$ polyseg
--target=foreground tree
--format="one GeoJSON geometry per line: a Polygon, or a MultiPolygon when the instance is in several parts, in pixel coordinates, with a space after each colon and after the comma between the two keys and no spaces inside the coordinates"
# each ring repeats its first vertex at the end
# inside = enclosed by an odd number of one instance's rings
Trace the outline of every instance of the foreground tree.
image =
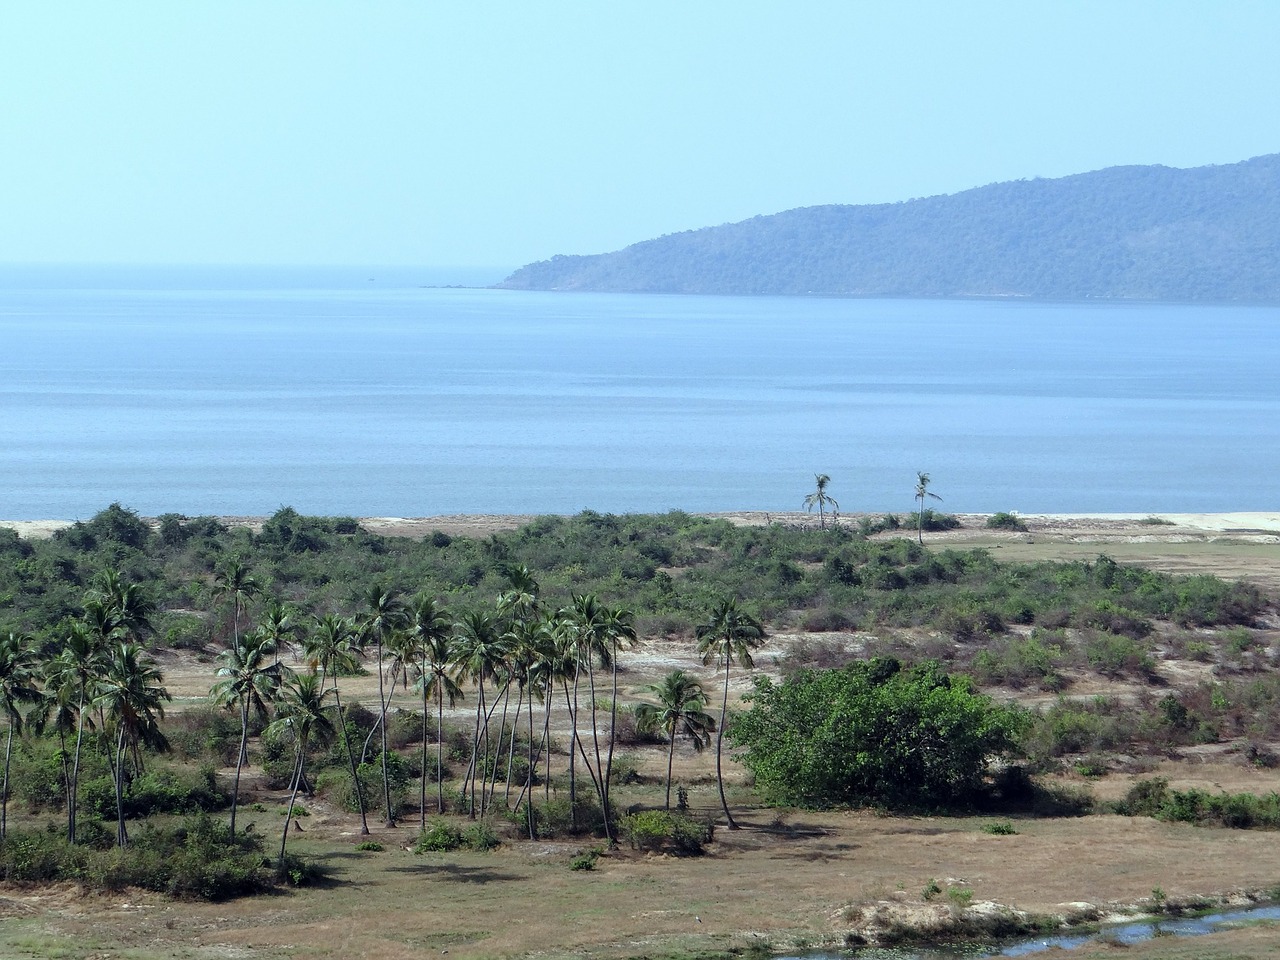
{"type": "Polygon", "coordinates": [[[688,737],[695,750],[700,752],[710,741],[710,733],[716,729],[715,720],[702,709],[709,703],[709,697],[698,680],[681,670],[674,670],[658,683],[643,688],[657,699],[657,704],[642,702],[636,708],[637,727],[642,733],[660,729],[669,739],[665,802],[664,809],[670,810],[674,750],[677,734],[683,734],[688,737]]]}
{"type": "Polygon", "coordinates": [[[928,473],[918,472],[915,496],[920,504],[917,518],[918,524],[918,541],[922,546],[923,540],[922,536],[925,519],[925,506],[926,498],[942,501],[941,497],[927,490],[932,480],[928,473]]]}
{"type": "Polygon", "coordinates": [[[910,810],[963,809],[979,798],[990,761],[1015,751],[1024,715],[974,691],[968,678],[946,675],[935,661],[904,669],[895,658],[878,658],[834,670],[802,670],[780,682],[757,677],[754,691],[745,698],[750,708],[736,717],[728,738],[741,750],[740,760],[755,776],[757,788],[768,802],[806,807],[871,806],[910,810]]]}
{"type": "Polygon", "coordinates": [[[234,837],[242,769],[247,760],[247,742],[251,712],[260,717],[267,716],[269,705],[274,699],[285,668],[272,658],[278,648],[270,634],[262,630],[255,630],[245,635],[241,640],[218,655],[217,680],[211,690],[211,698],[221,706],[238,709],[241,726],[241,732],[234,783],[229,832],[234,837]]]}
{"type": "Polygon", "coordinates": [[[370,832],[367,821],[367,806],[361,780],[358,774],[354,753],[341,699],[338,681],[339,674],[353,673],[358,666],[360,654],[355,623],[348,618],[328,614],[316,620],[314,629],[303,640],[305,657],[313,671],[319,669],[322,692],[327,678],[331,680],[338,721],[338,726],[348,760],[350,775],[361,821],[361,834],[367,836],[370,832]]]}
{"type": "Polygon", "coordinates": [[[115,789],[118,823],[117,842],[120,847],[128,846],[124,815],[123,796],[130,760],[135,769],[141,770],[141,746],[162,750],[169,746],[158,724],[164,715],[163,704],[173,699],[162,684],[162,674],[140,645],[127,642],[116,644],[106,655],[104,672],[98,685],[96,704],[106,718],[113,742],[112,771],[115,789]]]}
{"type": "Polygon", "coordinates": [[[708,621],[696,628],[697,650],[706,665],[723,662],[725,671],[722,704],[716,739],[716,767],[718,788],[723,810],[731,831],[739,828],[729,809],[724,789],[722,768],[723,738],[727,714],[727,703],[731,666],[735,659],[745,670],[755,666],[750,651],[763,642],[766,635],[763,627],[757,620],[739,608],[735,599],[729,598],[721,601],[712,611],[708,621]]]}
{"type": "Polygon", "coordinates": [[[835,510],[839,509],[839,503],[825,491],[830,481],[830,477],[825,474],[815,474],[816,489],[805,497],[804,504],[806,511],[811,512],[814,507],[818,508],[820,516],[820,528],[825,530],[825,509],[829,505],[835,510]]]}
{"type": "Polygon", "coordinates": [[[9,795],[10,762],[14,735],[23,731],[24,709],[37,704],[42,697],[36,685],[38,660],[32,638],[27,635],[10,632],[0,636],[0,710],[8,724],[4,762],[3,783],[0,787],[0,842],[7,837],[7,806],[9,795]]]}
{"type": "Polygon", "coordinates": [[[391,801],[388,762],[387,710],[388,701],[384,686],[384,654],[386,645],[394,633],[406,625],[407,619],[404,605],[395,591],[384,585],[374,584],[366,594],[366,612],[360,623],[360,635],[365,644],[371,641],[376,645],[380,714],[379,719],[381,743],[381,769],[387,827],[395,827],[395,811],[391,801]]]}
{"type": "Polygon", "coordinates": [[[305,766],[308,749],[312,742],[328,743],[336,732],[325,708],[325,692],[319,676],[314,673],[306,673],[289,679],[282,685],[277,717],[267,729],[272,734],[289,736],[295,745],[295,764],[279,856],[279,867],[283,869],[288,835],[298,792],[305,779],[305,766]]]}

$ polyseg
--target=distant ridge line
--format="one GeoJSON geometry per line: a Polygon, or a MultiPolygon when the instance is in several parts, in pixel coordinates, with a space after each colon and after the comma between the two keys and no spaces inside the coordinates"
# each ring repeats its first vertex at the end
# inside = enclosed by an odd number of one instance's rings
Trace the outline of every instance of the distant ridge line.
{"type": "Polygon", "coordinates": [[[813,206],[658,237],[609,253],[555,257],[523,266],[496,286],[507,289],[650,293],[1019,298],[1280,303],[1280,153],[1231,164],[1180,169],[1161,166],[1120,166],[1060,178],[1006,181],[951,194],[883,204],[813,206]]]}

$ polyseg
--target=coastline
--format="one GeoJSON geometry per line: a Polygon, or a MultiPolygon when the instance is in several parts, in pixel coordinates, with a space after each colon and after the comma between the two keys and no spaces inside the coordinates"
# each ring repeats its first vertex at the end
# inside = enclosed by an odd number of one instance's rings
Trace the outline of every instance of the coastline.
{"type": "MultiPolygon", "coordinates": [[[[1148,536],[1184,533],[1252,535],[1280,540],[1280,510],[1244,511],[1217,513],[1033,513],[1017,515],[1032,530],[1049,532],[1076,529],[1105,533],[1138,528],[1148,536]],[[1164,523],[1150,523],[1151,518],[1157,518],[1164,523]]],[[[454,536],[483,536],[516,528],[535,519],[536,514],[456,514],[419,517],[360,517],[359,522],[368,531],[389,536],[421,537],[438,530],[454,536]]],[[[818,525],[818,515],[801,511],[738,510],[699,513],[695,515],[728,520],[736,525],[754,526],[777,522],[805,525],[818,525]]],[[[25,539],[44,539],[78,521],[63,519],[0,520],[0,527],[12,528],[25,539]]],[[[223,516],[217,518],[229,526],[259,528],[268,516],[223,516]]],[[[958,514],[964,532],[982,531],[989,513],[958,514]]],[[[847,524],[865,517],[881,517],[883,513],[841,514],[836,522],[847,524]]],[[[156,518],[143,518],[154,524],[156,518]]]]}

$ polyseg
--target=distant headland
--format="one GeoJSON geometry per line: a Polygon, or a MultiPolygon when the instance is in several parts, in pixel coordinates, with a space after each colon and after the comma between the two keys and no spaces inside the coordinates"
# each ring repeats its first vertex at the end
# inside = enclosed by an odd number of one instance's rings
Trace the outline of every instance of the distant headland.
{"type": "Polygon", "coordinates": [[[930,297],[1020,297],[1042,299],[1123,299],[1173,301],[1280,302],[1280,153],[1232,164],[1180,169],[1158,166],[1121,166],[1066,177],[997,183],[957,193],[888,204],[815,206],[659,237],[614,252],[587,256],[558,256],[521,267],[497,286],[508,289],[662,293],[930,297]]]}

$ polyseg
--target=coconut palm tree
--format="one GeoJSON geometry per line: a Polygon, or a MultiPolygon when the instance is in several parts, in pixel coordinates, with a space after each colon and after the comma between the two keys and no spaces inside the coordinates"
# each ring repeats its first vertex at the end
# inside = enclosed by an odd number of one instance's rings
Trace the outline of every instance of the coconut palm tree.
{"type": "Polygon", "coordinates": [[[276,719],[266,729],[273,735],[286,735],[293,740],[295,747],[295,763],[278,864],[283,868],[287,839],[297,795],[305,777],[305,765],[307,751],[312,742],[326,743],[331,740],[335,731],[325,707],[326,695],[319,675],[313,672],[292,676],[281,685],[276,719]]]}
{"type": "Polygon", "coordinates": [[[919,500],[920,504],[918,512],[918,541],[922,546],[923,542],[922,536],[925,516],[925,505],[926,497],[941,501],[941,497],[927,490],[932,480],[928,473],[918,471],[915,492],[915,498],[919,500]]]}
{"type": "Polygon", "coordinates": [[[746,670],[754,666],[750,651],[761,644],[766,637],[764,629],[757,620],[739,608],[735,599],[729,598],[721,601],[714,607],[707,622],[696,627],[697,650],[705,664],[723,662],[725,672],[722,705],[716,736],[716,764],[718,788],[723,810],[731,830],[739,829],[729,810],[723,784],[722,765],[722,742],[727,713],[727,703],[731,665],[735,659],[746,670]]]}
{"type": "Polygon", "coordinates": [[[377,649],[377,661],[380,715],[379,720],[381,735],[381,768],[384,792],[386,826],[392,828],[396,825],[390,790],[390,781],[387,763],[388,757],[388,742],[386,718],[388,705],[384,684],[384,649],[391,636],[407,624],[407,614],[403,603],[395,591],[383,584],[373,584],[365,595],[366,612],[358,625],[363,642],[373,641],[377,649]]]}
{"type": "Polygon", "coordinates": [[[99,683],[96,703],[108,721],[114,741],[112,767],[116,798],[118,822],[117,842],[122,848],[129,843],[124,821],[123,794],[128,761],[132,757],[135,767],[141,768],[140,747],[144,744],[156,749],[167,749],[167,743],[159,726],[159,720],[163,718],[163,703],[173,699],[162,685],[162,676],[154,661],[148,658],[140,645],[130,642],[116,643],[107,653],[104,672],[99,683]]]}
{"type": "Polygon", "coordinates": [[[819,509],[820,519],[820,527],[825,530],[825,508],[829,505],[835,510],[839,510],[839,503],[825,491],[830,481],[830,477],[825,474],[815,474],[816,487],[815,491],[807,495],[803,502],[807,512],[811,512],[815,506],[819,509]]]}
{"type": "Polygon", "coordinates": [[[99,684],[106,667],[106,651],[120,639],[119,629],[101,605],[90,602],[82,620],[74,621],[61,641],[61,650],[45,668],[45,685],[51,696],[55,724],[61,732],[67,730],[74,724],[76,733],[74,750],[69,768],[64,764],[64,775],[67,799],[68,842],[75,844],[78,806],[78,783],[85,725],[94,728],[91,706],[96,702],[99,684]]]}
{"type": "Polygon", "coordinates": [[[618,665],[619,653],[622,648],[634,646],[638,640],[632,612],[621,607],[606,607],[604,614],[604,638],[608,653],[608,665],[611,671],[611,682],[612,688],[610,718],[610,728],[607,749],[607,756],[603,778],[605,791],[604,806],[608,810],[612,766],[615,750],[618,704],[618,665]]]}
{"type": "Polygon", "coordinates": [[[3,779],[3,784],[0,788],[0,842],[7,836],[7,804],[9,796],[10,762],[14,735],[22,731],[24,718],[23,709],[39,702],[42,696],[36,685],[38,675],[38,660],[33,639],[28,635],[10,632],[0,636],[0,712],[8,721],[3,779]]]}
{"type": "Polygon", "coordinates": [[[217,680],[211,690],[211,698],[221,706],[238,708],[242,730],[237,758],[229,830],[234,837],[242,768],[247,761],[246,753],[250,712],[265,718],[287,668],[270,658],[276,653],[276,643],[268,632],[260,628],[246,634],[239,642],[218,654],[217,680]]]}
{"type": "Polygon", "coordinates": [[[274,662],[279,663],[280,653],[301,637],[304,627],[297,621],[294,609],[273,598],[263,611],[257,628],[274,644],[274,662]]]}
{"type": "Polygon", "coordinates": [[[665,809],[670,810],[673,758],[677,734],[682,733],[688,737],[696,751],[700,751],[710,743],[710,733],[716,729],[716,721],[702,709],[709,701],[709,697],[698,680],[681,670],[674,670],[658,683],[643,688],[657,698],[658,704],[642,702],[635,709],[638,730],[645,732],[661,729],[669,739],[665,809]]]}
{"type": "Polygon", "coordinates": [[[357,643],[357,630],[353,620],[332,614],[316,619],[315,628],[303,638],[304,656],[314,671],[319,669],[323,689],[326,677],[331,678],[339,728],[348,760],[353,787],[362,824],[361,835],[368,835],[367,811],[362,782],[358,774],[354,754],[347,727],[338,684],[338,674],[351,672],[356,669],[361,651],[357,643]]]}
{"type": "Polygon", "coordinates": [[[106,568],[95,578],[93,588],[89,594],[89,601],[98,603],[107,611],[128,640],[139,642],[152,628],[150,618],[157,606],[142,592],[140,585],[125,582],[118,571],[113,568],[106,568]]]}
{"type": "MultiPolygon", "coordinates": [[[[500,631],[498,623],[486,613],[469,610],[455,626],[460,677],[474,680],[477,685],[477,706],[472,755],[466,780],[471,784],[470,815],[475,816],[477,779],[483,782],[489,756],[489,742],[488,721],[491,714],[486,700],[485,681],[496,679],[509,650],[509,638],[500,631]],[[484,742],[484,757],[480,756],[480,745],[484,742]]],[[[480,803],[483,810],[484,797],[480,803]]]]}
{"type": "Polygon", "coordinates": [[[250,570],[239,557],[234,557],[215,573],[212,593],[215,600],[230,598],[233,606],[233,645],[238,646],[241,611],[247,608],[247,602],[260,591],[258,582],[250,570]]]}
{"type": "Polygon", "coordinates": [[[426,739],[425,728],[426,704],[433,698],[437,703],[436,751],[437,811],[443,813],[443,711],[446,698],[451,709],[464,695],[455,677],[458,666],[454,633],[446,611],[428,598],[419,596],[411,606],[411,629],[419,645],[421,668],[418,684],[424,706],[422,820],[425,829],[425,759],[426,739]]]}

